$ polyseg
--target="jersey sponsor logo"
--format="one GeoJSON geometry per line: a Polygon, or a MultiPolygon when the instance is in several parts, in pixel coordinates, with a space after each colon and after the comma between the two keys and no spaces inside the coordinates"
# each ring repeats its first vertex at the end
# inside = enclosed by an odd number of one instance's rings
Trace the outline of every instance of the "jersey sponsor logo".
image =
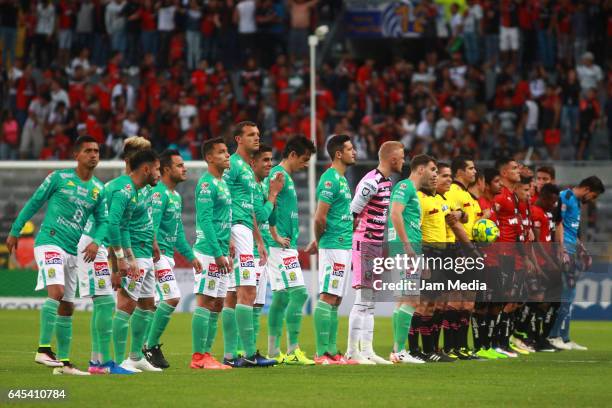
{"type": "Polygon", "coordinates": [[[202,183],[201,184],[201,189],[208,189],[209,185],[209,183],[208,182],[204,182],[202,183]]]}
{"type": "Polygon", "coordinates": [[[45,264],[48,265],[60,265],[64,262],[62,262],[62,257],[60,253],[55,251],[49,251],[45,252],[45,264]]]}
{"type": "Polygon", "coordinates": [[[333,266],[332,275],[335,276],[342,277],[344,276],[345,268],[345,264],[339,263],[334,263],[333,266]]]}
{"type": "Polygon", "coordinates": [[[217,265],[213,263],[210,263],[208,266],[208,270],[207,274],[209,277],[213,277],[218,278],[222,275],[220,273],[217,265]]]}
{"type": "Polygon", "coordinates": [[[75,185],[75,183],[71,180],[69,180],[66,185],[72,187],[76,186],[75,185]]]}
{"type": "Polygon", "coordinates": [[[254,256],[249,254],[241,254],[240,257],[240,267],[243,268],[253,268],[255,267],[254,256]]]}
{"type": "Polygon", "coordinates": [[[156,271],[157,279],[159,283],[161,283],[170,281],[175,280],[174,274],[173,274],[171,269],[161,269],[156,271]]]}
{"type": "Polygon", "coordinates": [[[109,270],[108,263],[106,262],[94,262],[94,274],[96,277],[105,276],[110,276],[110,272],[109,270]]]}
{"type": "Polygon", "coordinates": [[[330,188],[332,187],[332,183],[330,181],[326,181],[324,184],[325,188],[330,188]]]}
{"type": "Polygon", "coordinates": [[[298,258],[294,256],[290,256],[290,257],[283,258],[283,264],[285,268],[286,269],[290,270],[292,269],[296,269],[300,267],[299,263],[298,258]]]}
{"type": "Polygon", "coordinates": [[[130,191],[131,191],[132,187],[131,184],[126,184],[124,188],[125,190],[130,191]]]}
{"type": "Polygon", "coordinates": [[[403,183],[401,183],[399,188],[402,190],[406,189],[407,188],[407,184],[403,183]]]}
{"type": "Polygon", "coordinates": [[[155,192],[152,196],[152,199],[155,200],[159,200],[161,198],[161,194],[159,192],[155,192]]]}
{"type": "Polygon", "coordinates": [[[431,210],[427,213],[431,215],[434,214],[438,213],[440,211],[436,208],[435,208],[431,210]]]}
{"type": "Polygon", "coordinates": [[[87,196],[89,192],[88,189],[85,188],[80,186],[77,186],[77,191],[76,189],[77,195],[85,196],[85,197],[87,196]]]}

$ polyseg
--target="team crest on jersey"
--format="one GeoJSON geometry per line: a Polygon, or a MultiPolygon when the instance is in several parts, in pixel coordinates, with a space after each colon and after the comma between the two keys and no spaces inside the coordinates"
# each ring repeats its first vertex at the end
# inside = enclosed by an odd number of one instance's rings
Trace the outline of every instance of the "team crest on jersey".
{"type": "Polygon", "coordinates": [[[105,276],[109,276],[110,274],[109,268],[107,262],[94,262],[94,274],[96,277],[105,276]]]}
{"type": "Polygon", "coordinates": [[[293,256],[289,257],[283,258],[283,263],[286,270],[295,269],[299,267],[299,262],[297,257],[293,256]]]}
{"type": "Polygon", "coordinates": [[[335,276],[342,277],[344,276],[345,268],[345,264],[339,263],[334,263],[333,266],[332,275],[335,276]]]}
{"type": "Polygon", "coordinates": [[[207,182],[203,182],[201,185],[201,189],[208,189],[208,188],[210,184],[207,182]]]}
{"type": "Polygon", "coordinates": [[[124,188],[126,189],[124,190],[131,191],[132,187],[131,184],[126,184],[124,188]]]}
{"type": "Polygon", "coordinates": [[[56,276],[56,272],[55,268],[49,268],[47,272],[49,278],[54,278],[56,276]]]}
{"type": "Polygon", "coordinates": [[[370,193],[370,189],[368,187],[364,187],[362,190],[362,196],[367,197],[370,193]]]}
{"type": "Polygon", "coordinates": [[[254,256],[249,254],[241,254],[240,257],[240,267],[243,268],[253,268],[255,267],[254,256]]]}
{"type": "Polygon", "coordinates": [[[172,273],[171,269],[161,269],[156,271],[157,279],[159,283],[167,282],[170,281],[175,280],[174,276],[172,273]]]}
{"type": "Polygon", "coordinates": [[[162,289],[165,295],[169,294],[170,290],[170,287],[168,283],[164,283],[162,286],[162,289]]]}
{"type": "Polygon", "coordinates": [[[92,198],[95,200],[97,200],[99,195],[100,190],[97,188],[93,188],[92,193],[92,198]]]}
{"type": "Polygon", "coordinates": [[[400,189],[403,190],[407,188],[407,184],[403,183],[400,184],[400,189]]]}
{"type": "Polygon", "coordinates": [[[47,251],[49,252],[45,252],[45,264],[48,265],[61,265],[62,263],[62,258],[60,253],[59,252],[51,251],[47,251]]]}
{"type": "Polygon", "coordinates": [[[152,199],[155,200],[159,200],[161,196],[162,195],[158,192],[156,192],[152,195],[152,199]]]}

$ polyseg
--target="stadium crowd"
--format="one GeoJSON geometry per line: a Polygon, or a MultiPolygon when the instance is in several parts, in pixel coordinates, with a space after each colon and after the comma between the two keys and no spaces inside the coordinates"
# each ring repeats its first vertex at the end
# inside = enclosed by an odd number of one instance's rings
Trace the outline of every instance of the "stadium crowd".
{"type": "MultiPolygon", "coordinates": [[[[310,133],[307,46],[307,35],[319,21],[340,19],[341,1],[297,0],[162,0],[137,0],[31,1],[1,0],[0,5],[0,37],[2,41],[0,159],[67,159],[71,144],[79,135],[90,134],[103,145],[102,158],[116,158],[126,137],[137,134],[151,140],[155,149],[177,148],[185,159],[199,158],[201,142],[220,135],[230,141],[230,125],[246,118],[261,123],[263,141],[272,145],[278,156],[290,136],[310,133]]],[[[413,155],[427,152],[442,160],[470,152],[477,159],[495,159],[507,155],[535,159],[588,159],[591,139],[599,130],[612,136],[612,78],[608,63],[612,28],[611,1],[575,1],[471,0],[449,6],[445,24],[437,24],[444,7],[425,0],[414,10],[424,29],[422,41],[433,45],[421,60],[398,58],[386,65],[373,59],[357,60],[348,55],[323,60],[317,80],[317,134],[321,145],[325,134],[344,133],[353,135],[360,159],[374,159],[381,144],[389,140],[401,140],[413,155]]]]}

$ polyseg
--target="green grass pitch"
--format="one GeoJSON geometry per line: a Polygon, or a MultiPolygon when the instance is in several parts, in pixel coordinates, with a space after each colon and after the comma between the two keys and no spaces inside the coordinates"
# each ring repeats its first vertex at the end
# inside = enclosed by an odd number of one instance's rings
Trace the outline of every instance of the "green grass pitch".
{"type": "MultiPolygon", "coordinates": [[[[221,372],[189,369],[191,336],[190,332],[191,314],[175,314],[162,340],[171,368],[162,373],[146,373],[129,376],[93,376],[87,377],[53,376],[51,369],[35,364],[33,360],[38,333],[38,311],[13,311],[1,310],[0,314],[2,325],[0,339],[0,388],[3,394],[0,405],[6,404],[6,390],[13,388],[66,388],[68,398],[51,406],[106,407],[118,406],[141,407],[176,407],[200,405],[206,407],[315,407],[319,406],[342,407],[499,406],[562,407],[610,406],[612,398],[612,325],[608,322],[573,322],[572,331],[574,340],[589,347],[589,352],[567,351],[556,353],[546,353],[499,361],[459,361],[454,363],[395,366],[373,366],[277,367],[265,369],[235,369],[221,372]]],[[[89,313],[76,313],[75,318],[72,353],[74,362],[81,368],[86,368],[90,350],[89,335],[89,313]]],[[[390,318],[377,318],[375,338],[377,352],[387,358],[391,339],[390,318]]],[[[302,347],[310,356],[314,351],[312,319],[306,316],[303,323],[302,347]]],[[[347,318],[342,318],[340,325],[340,347],[346,346],[347,318]]],[[[214,353],[220,357],[222,349],[222,334],[220,326],[214,353]]],[[[38,407],[48,405],[40,402],[20,402],[14,405],[38,407]]],[[[265,319],[259,341],[260,349],[265,350],[265,319]]]]}

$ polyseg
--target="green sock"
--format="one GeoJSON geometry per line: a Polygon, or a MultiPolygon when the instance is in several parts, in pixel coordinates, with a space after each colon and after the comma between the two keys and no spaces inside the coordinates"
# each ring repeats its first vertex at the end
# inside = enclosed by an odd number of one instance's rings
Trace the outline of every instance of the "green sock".
{"type": "Polygon", "coordinates": [[[96,317],[98,313],[94,302],[91,318],[90,325],[91,349],[91,361],[101,361],[99,343],[99,338],[98,331],[96,325],[96,317]]]}
{"type": "Polygon", "coordinates": [[[301,286],[300,287],[290,288],[288,289],[289,296],[289,300],[286,311],[285,316],[287,324],[287,330],[288,344],[287,353],[289,354],[299,347],[299,336],[301,325],[303,307],[308,297],[308,295],[305,287],[301,286]]]}
{"type": "Polygon", "coordinates": [[[112,325],[112,334],[115,356],[117,364],[121,364],[125,360],[126,352],[126,346],[130,319],[131,315],[121,310],[116,310],[112,325]]]}
{"type": "Polygon", "coordinates": [[[69,361],[71,343],[72,339],[72,316],[57,316],[56,325],[56,332],[58,352],[57,355],[59,361],[69,361]]]}
{"type": "MultiPolygon", "coordinates": [[[[112,295],[97,296],[93,299],[96,316],[95,325],[98,337],[99,352],[100,358],[100,362],[105,363],[112,360],[111,345],[111,340],[113,336],[113,312],[115,308],[115,302],[112,295]]],[[[122,359],[119,363],[123,361],[122,359]]]]}
{"type": "Polygon", "coordinates": [[[160,344],[160,338],[167,326],[171,317],[171,316],[175,309],[176,308],[165,302],[161,302],[157,308],[155,312],[151,326],[150,332],[147,339],[147,345],[150,347],[160,344]]]}
{"type": "Polygon", "coordinates": [[[327,303],[321,300],[319,300],[314,310],[314,319],[316,347],[316,352],[318,356],[322,356],[328,349],[328,344],[329,338],[331,306],[327,303]]]}
{"type": "Polygon", "coordinates": [[[244,348],[244,346],[241,337],[238,335],[237,334],[236,341],[236,349],[238,354],[240,354],[245,353],[244,348]]]}
{"type": "Polygon", "coordinates": [[[337,341],[338,327],[338,306],[331,306],[330,315],[329,338],[328,352],[333,356],[338,353],[337,341]]]}
{"type": "Polygon", "coordinates": [[[39,347],[51,347],[51,341],[56,322],[57,314],[57,310],[59,305],[59,301],[47,297],[41,308],[40,317],[40,324],[39,347]]]}
{"type": "Polygon", "coordinates": [[[268,356],[277,356],[280,352],[280,337],[282,336],[283,322],[285,311],[289,300],[289,296],[286,290],[273,291],[272,301],[268,313],[268,356]]]}
{"type": "Polygon", "coordinates": [[[219,312],[210,312],[209,322],[208,327],[208,332],[206,342],[204,349],[204,352],[210,352],[215,339],[218,325],[218,320],[219,312]]]}
{"type": "Polygon", "coordinates": [[[394,335],[394,351],[398,352],[405,349],[406,342],[410,328],[411,323],[414,312],[414,308],[408,305],[403,305],[397,310],[396,329],[397,329],[394,335]]]}
{"type": "Polygon", "coordinates": [[[256,351],[255,345],[253,341],[253,308],[254,307],[242,304],[237,304],[235,310],[235,315],[238,332],[244,346],[244,350],[247,357],[253,356],[256,351]]]}
{"type": "Polygon", "coordinates": [[[224,347],[224,356],[228,359],[232,359],[236,357],[237,335],[238,330],[236,322],[235,310],[231,308],[224,307],[222,311],[222,323],[223,327],[224,347]]]}
{"type": "Polygon", "coordinates": [[[255,346],[257,343],[257,338],[259,333],[260,327],[260,320],[262,309],[262,307],[253,307],[253,336],[255,346]]]}
{"type": "Polygon", "coordinates": [[[210,315],[210,311],[203,307],[197,306],[193,315],[192,320],[192,353],[204,353],[204,348],[206,343],[208,331],[208,327],[210,315]]]}
{"type": "Polygon", "coordinates": [[[130,358],[137,360],[143,357],[142,350],[144,343],[146,334],[153,315],[153,312],[149,310],[145,310],[137,307],[132,315],[131,326],[131,333],[130,358]]]}
{"type": "Polygon", "coordinates": [[[393,350],[394,352],[398,352],[397,347],[397,334],[398,330],[397,323],[398,308],[395,308],[392,314],[392,323],[393,343],[393,350]]]}

